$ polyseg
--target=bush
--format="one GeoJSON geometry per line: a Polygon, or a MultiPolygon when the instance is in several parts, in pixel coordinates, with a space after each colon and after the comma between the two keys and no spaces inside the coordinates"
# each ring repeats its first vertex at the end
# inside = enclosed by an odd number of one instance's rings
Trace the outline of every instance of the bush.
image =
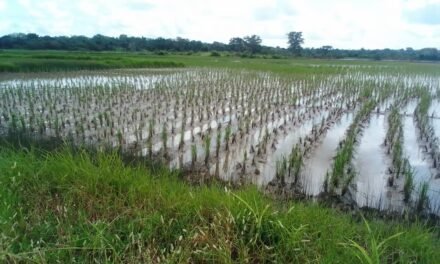
{"type": "Polygon", "coordinates": [[[215,57],[221,57],[221,54],[217,52],[213,51],[215,52],[211,52],[210,55],[210,56],[215,57]]]}

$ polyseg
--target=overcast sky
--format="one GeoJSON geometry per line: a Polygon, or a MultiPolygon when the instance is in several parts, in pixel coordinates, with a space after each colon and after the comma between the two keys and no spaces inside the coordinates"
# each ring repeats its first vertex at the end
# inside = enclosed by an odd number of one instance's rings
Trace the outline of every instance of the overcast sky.
{"type": "Polygon", "coordinates": [[[0,0],[0,35],[19,32],[43,35],[81,35],[92,36],[99,33],[106,35],[117,36],[124,34],[135,36],[176,38],[181,37],[208,42],[219,41],[227,43],[232,37],[256,34],[262,38],[264,45],[286,47],[286,33],[290,31],[303,31],[306,47],[319,47],[325,45],[341,48],[380,48],[433,47],[440,48],[440,0],[224,0],[220,1],[206,0],[33,0],[0,0]]]}

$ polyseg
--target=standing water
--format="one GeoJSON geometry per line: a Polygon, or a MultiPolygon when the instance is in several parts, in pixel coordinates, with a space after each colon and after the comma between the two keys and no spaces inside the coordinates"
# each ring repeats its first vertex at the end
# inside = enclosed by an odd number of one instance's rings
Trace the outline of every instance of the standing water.
{"type": "Polygon", "coordinates": [[[355,199],[359,207],[367,206],[382,209],[385,207],[388,199],[392,199],[392,196],[384,200],[384,196],[387,192],[387,178],[388,180],[387,170],[391,163],[390,159],[382,145],[386,135],[386,128],[385,115],[378,114],[374,114],[371,118],[367,128],[363,130],[363,135],[360,142],[353,159],[355,168],[357,175],[354,181],[356,185],[355,199]]]}
{"type": "MultiPolygon", "coordinates": [[[[410,164],[413,170],[415,189],[415,195],[417,195],[420,186],[425,182],[429,183],[428,195],[431,208],[437,208],[440,206],[440,202],[437,197],[440,193],[440,181],[434,178],[435,172],[431,166],[431,163],[426,152],[425,154],[419,146],[419,142],[418,135],[413,116],[411,114],[403,117],[403,136],[404,140],[403,149],[405,157],[407,157],[410,164]]],[[[412,109],[414,104],[410,103],[407,108],[407,113],[413,113],[412,109]]]]}
{"type": "Polygon", "coordinates": [[[318,195],[323,189],[323,184],[327,173],[331,167],[333,158],[335,154],[339,143],[344,137],[345,133],[352,121],[353,117],[353,113],[348,113],[342,117],[340,121],[331,128],[326,134],[324,139],[316,149],[310,153],[310,158],[307,159],[303,167],[302,178],[302,183],[305,189],[305,192],[309,195],[318,195]]]}

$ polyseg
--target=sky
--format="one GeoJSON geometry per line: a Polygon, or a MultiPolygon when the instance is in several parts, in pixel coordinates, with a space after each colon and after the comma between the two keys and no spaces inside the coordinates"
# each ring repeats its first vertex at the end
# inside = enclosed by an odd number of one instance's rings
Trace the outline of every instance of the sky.
{"type": "Polygon", "coordinates": [[[52,0],[0,0],[0,35],[15,33],[36,33],[40,35],[65,36],[78,35],[92,36],[96,34],[115,36],[122,34],[152,38],[160,37],[173,38],[179,37],[208,42],[218,41],[228,43],[230,38],[255,34],[261,37],[264,45],[286,47],[287,33],[291,31],[302,31],[305,39],[304,46],[317,48],[326,45],[330,45],[336,48],[346,48],[350,49],[403,48],[409,47],[418,48],[431,47],[440,48],[440,0],[224,0],[220,1],[206,0],[52,0]]]}

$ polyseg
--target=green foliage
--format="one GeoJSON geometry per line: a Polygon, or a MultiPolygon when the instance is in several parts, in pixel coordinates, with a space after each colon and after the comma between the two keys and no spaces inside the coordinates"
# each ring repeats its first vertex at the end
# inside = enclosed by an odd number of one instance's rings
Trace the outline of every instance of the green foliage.
{"type": "Polygon", "coordinates": [[[205,160],[205,165],[208,166],[209,162],[210,153],[211,141],[211,136],[208,134],[207,134],[204,141],[205,160]]]}
{"type": "Polygon", "coordinates": [[[106,54],[96,53],[91,55],[87,55],[76,52],[35,52],[11,53],[7,52],[8,55],[0,54],[1,63],[0,64],[0,72],[44,72],[82,70],[96,70],[122,68],[169,68],[184,67],[183,63],[168,61],[150,60],[152,59],[139,56],[127,56],[120,54],[106,54]]]}
{"type": "Polygon", "coordinates": [[[427,182],[423,182],[420,186],[419,191],[418,189],[419,195],[417,202],[417,206],[416,208],[418,212],[421,212],[429,207],[429,202],[428,195],[429,183],[427,182]]]}
{"type": "Polygon", "coordinates": [[[287,34],[288,40],[288,45],[289,45],[288,49],[291,53],[295,55],[299,55],[301,54],[302,46],[300,46],[304,43],[304,39],[302,35],[302,32],[298,32],[292,31],[294,32],[290,32],[287,34]]]}
{"type": "Polygon", "coordinates": [[[404,193],[404,201],[407,203],[409,203],[411,199],[412,192],[414,189],[414,179],[413,172],[410,168],[406,168],[404,172],[405,174],[403,191],[404,193]]]}

